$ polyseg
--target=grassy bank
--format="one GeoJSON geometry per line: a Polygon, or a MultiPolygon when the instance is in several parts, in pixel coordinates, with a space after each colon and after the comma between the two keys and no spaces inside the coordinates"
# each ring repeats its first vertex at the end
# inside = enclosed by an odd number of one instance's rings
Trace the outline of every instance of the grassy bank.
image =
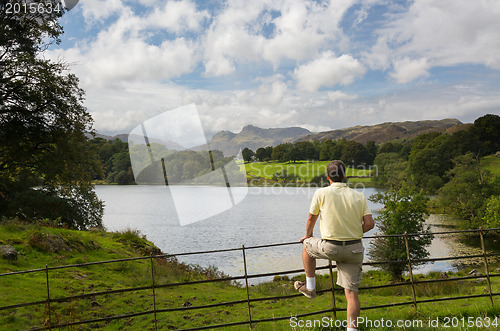
{"type": "MultiPolygon", "coordinates": [[[[129,292],[94,295],[98,292],[150,286],[152,273],[150,259],[139,260],[53,270],[49,272],[50,294],[52,299],[85,294],[89,296],[67,302],[51,302],[51,324],[93,319],[153,310],[153,297],[151,288],[129,292]]],[[[17,261],[0,260],[0,273],[4,273],[64,265],[145,256],[158,253],[158,249],[135,231],[112,233],[101,231],[81,232],[9,221],[0,223],[0,245],[13,245],[19,253],[17,261]]],[[[246,301],[246,289],[240,285],[231,284],[227,281],[212,283],[200,283],[174,287],[167,284],[214,279],[222,275],[213,268],[205,269],[180,263],[174,259],[162,259],[154,261],[153,268],[155,285],[163,287],[155,289],[156,309],[174,309],[175,311],[158,313],[158,328],[164,330],[243,321],[248,320],[248,307],[246,301]],[[193,307],[235,301],[240,302],[233,305],[194,310],[193,307]]],[[[417,311],[411,306],[397,306],[380,310],[363,311],[362,315],[373,320],[407,320],[469,316],[482,318],[500,315],[499,297],[495,297],[495,307],[491,306],[488,298],[482,298],[419,304],[417,311]]],[[[332,308],[332,292],[325,292],[313,300],[298,296],[281,300],[275,299],[252,302],[251,307],[252,320],[284,316],[291,316],[332,308]]],[[[44,270],[39,272],[0,277],[0,307],[33,301],[42,301],[47,298],[46,275],[44,270]]],[[[424,300],[432,298],[486,293],[486,282],[473,279],[469,280],[416,285],[417,299],[424,300]]],[[[5,329],[22,330],[48,324],[48,310],[45,304],[33,306],[0,311],[0,323],[5,329]]],[[[412,301],[410,286],[360,291],[360,297],[363,307],[412,301]]],[[[153,314],[74,327],[79,330],[96,329],[115,330],[119,329],[136,330],[151,329],[153,325],[153,314]]],[[[297,294],[293,289],[293,280],[286,277],[276,277],[275,281],[249,287],[249,294],[251,299],[297,294]]],[[[387,275],[379,271],[370,271],[364,274],[363,286],[376,286],[391,283],[387,275]]],[[[290,330],[290,320],[256,324],[256,330],[290,330]]],[[[318,290],[331,288],[329,276],[318,276],[318,290]]],[[[303,322],[331,318],[330,312],[304,318],[303,322]]],[[[342,293],[338,290],[336,300],[338,308],[345,308],[346,303],[342,293]]],[[[500,278],[496,277],[492,279],[493,292],[500,292],[500,278]]],[[[416,276],[420,279],[439,278],[439,274],[416,276]]],[[[248,329],[247,325],[224,329],[237,330],[248,329]]],[[[346,313],[339,311],[338,318],[343,319],[346,313]]],[[[470,270],[463,270],[458,275],[466,275],[470,270]]],[[[385,328],[363,328],[377,330],[385,328]]],[[[310,329],[298,327],[297,330],[310,329]]]]}

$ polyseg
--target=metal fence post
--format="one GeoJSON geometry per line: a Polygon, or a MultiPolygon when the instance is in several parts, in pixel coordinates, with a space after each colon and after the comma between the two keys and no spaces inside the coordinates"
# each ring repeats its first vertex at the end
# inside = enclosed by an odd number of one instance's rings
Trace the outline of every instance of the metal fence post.
{"type": "Polygon", "coordinates": [[[332,267],[332,262],[333,261],[329,260],[329,268],[331,284],[332,300],[332,308],[334,319],[336,319],[337,318],[336,313],[336,302],[334,290],[333,272],[332,267]]]}
{"type": "Polygon", "coordinates": [[[481,227],[479,228],[481,243],[482,250],[483,252],[483,256],[485,268],[487,282],[489,295],[492,306],[494,305],[493,301],[493,297],[491,288],[491,284],[489,270],[488,262],[484,241],[483,228],[481,227]]]}
{"type": "Polygon", "coordinates": [[[416,297],[415,286],[413,278],[413,274],[412,271],[410,254],[408,240],[408,236],[406,230],[404,234],[404,235],[406,250],[408,267],[410,276],[410,279],[412,291],[412,296],[413,302],[415,309],[417,308],[416,297]]]}
{"type": "Polygon", "coordinates": [[[48,316],[49,330],[51,330],[52,329],[51,324],[51,311],[50,300],[50,296],[49,277],[49,271],[47,263],[46,266],[46,278],[47,296],[47,300],[48,316]]]}
{"type": "Polygon", "coordinates": [[[252,327],[252,322],[251,311],[250,302],[249,291],[248,278],[247,267],[245,250],[245,246],[243,245],[242,244],[242,249],[244,268],[245,284],[246,288],[247,300],[248,309],[249,323],[251,329],[252,327]]]}
{"type": "Polygon", "coordinates": [[[151,272],[152,282],[152,289],[153,299],[154,317],[154,325],[156,331],[157,329],[157,319],[156,304],[155,289],[154,270],[153,260],[152,253],[150,253],[151,272]]]}

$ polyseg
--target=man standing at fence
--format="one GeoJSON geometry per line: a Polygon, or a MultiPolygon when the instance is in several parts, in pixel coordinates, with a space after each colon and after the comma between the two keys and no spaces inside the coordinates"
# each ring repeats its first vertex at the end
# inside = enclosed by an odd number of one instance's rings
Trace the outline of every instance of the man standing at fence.
{"type": "Polygon", "coordinates": [[[335,261],[337,268],[337,284],[344,288],[347,301],[347,316],[348,330],[356,330],[356,322],[360,312],[360,304],[358,296],[358,290],[362,277],[362,265],[364,249],[361,240],[363,233],[368,231],[374,227],[374,222],[365,197],[362,193],[349,188],[343,181],[346,177],[346,168],[343,162],[339,160],[334,160],[327,165],[327,177],[330,183],[329,187],[318,189],[315,193],[311,204],[310,211],[306,226],[306,235],[299,240],[303,243],[302,257],[306,276],[306,282],[295,281],[294,288],[310,299],[316,297],[315,282],[316,259],[326,259],[335,261]],[[313,237],[313,230],[319,215],[321,239],[313,237]]]}

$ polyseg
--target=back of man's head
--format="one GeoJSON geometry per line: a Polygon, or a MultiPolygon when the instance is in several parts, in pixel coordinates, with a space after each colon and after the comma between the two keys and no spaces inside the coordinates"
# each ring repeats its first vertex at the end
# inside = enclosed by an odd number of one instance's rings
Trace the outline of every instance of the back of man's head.
{"type": "Polygon", "coordinates": [[[328,164],[327,169],[327,176],[334,182],[342,182],[344,179],[346,175],[346,171],[345,164],[340,160],[333,160],[328,164]]]}

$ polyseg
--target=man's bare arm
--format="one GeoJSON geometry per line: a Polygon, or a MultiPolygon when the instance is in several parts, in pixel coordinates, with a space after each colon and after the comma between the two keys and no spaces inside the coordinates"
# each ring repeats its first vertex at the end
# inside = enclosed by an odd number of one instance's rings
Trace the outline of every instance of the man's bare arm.
{"type": "Polygon", "coordinates": [[[306,234],[302,239],[301,237],[300,242],[302,242],[306,239],[313,236],[313,231],[314,227],[319,215],[317,215],[309,214],[309,215],[306,226],[306,234]]]}
{"type": "Polygon", "coordinates": [[[362,226],[363,232],[364,233],[374,228],[374,221],[372,215],[373,214],[371,214],[363,216],[363,222],[362,226]]]}

